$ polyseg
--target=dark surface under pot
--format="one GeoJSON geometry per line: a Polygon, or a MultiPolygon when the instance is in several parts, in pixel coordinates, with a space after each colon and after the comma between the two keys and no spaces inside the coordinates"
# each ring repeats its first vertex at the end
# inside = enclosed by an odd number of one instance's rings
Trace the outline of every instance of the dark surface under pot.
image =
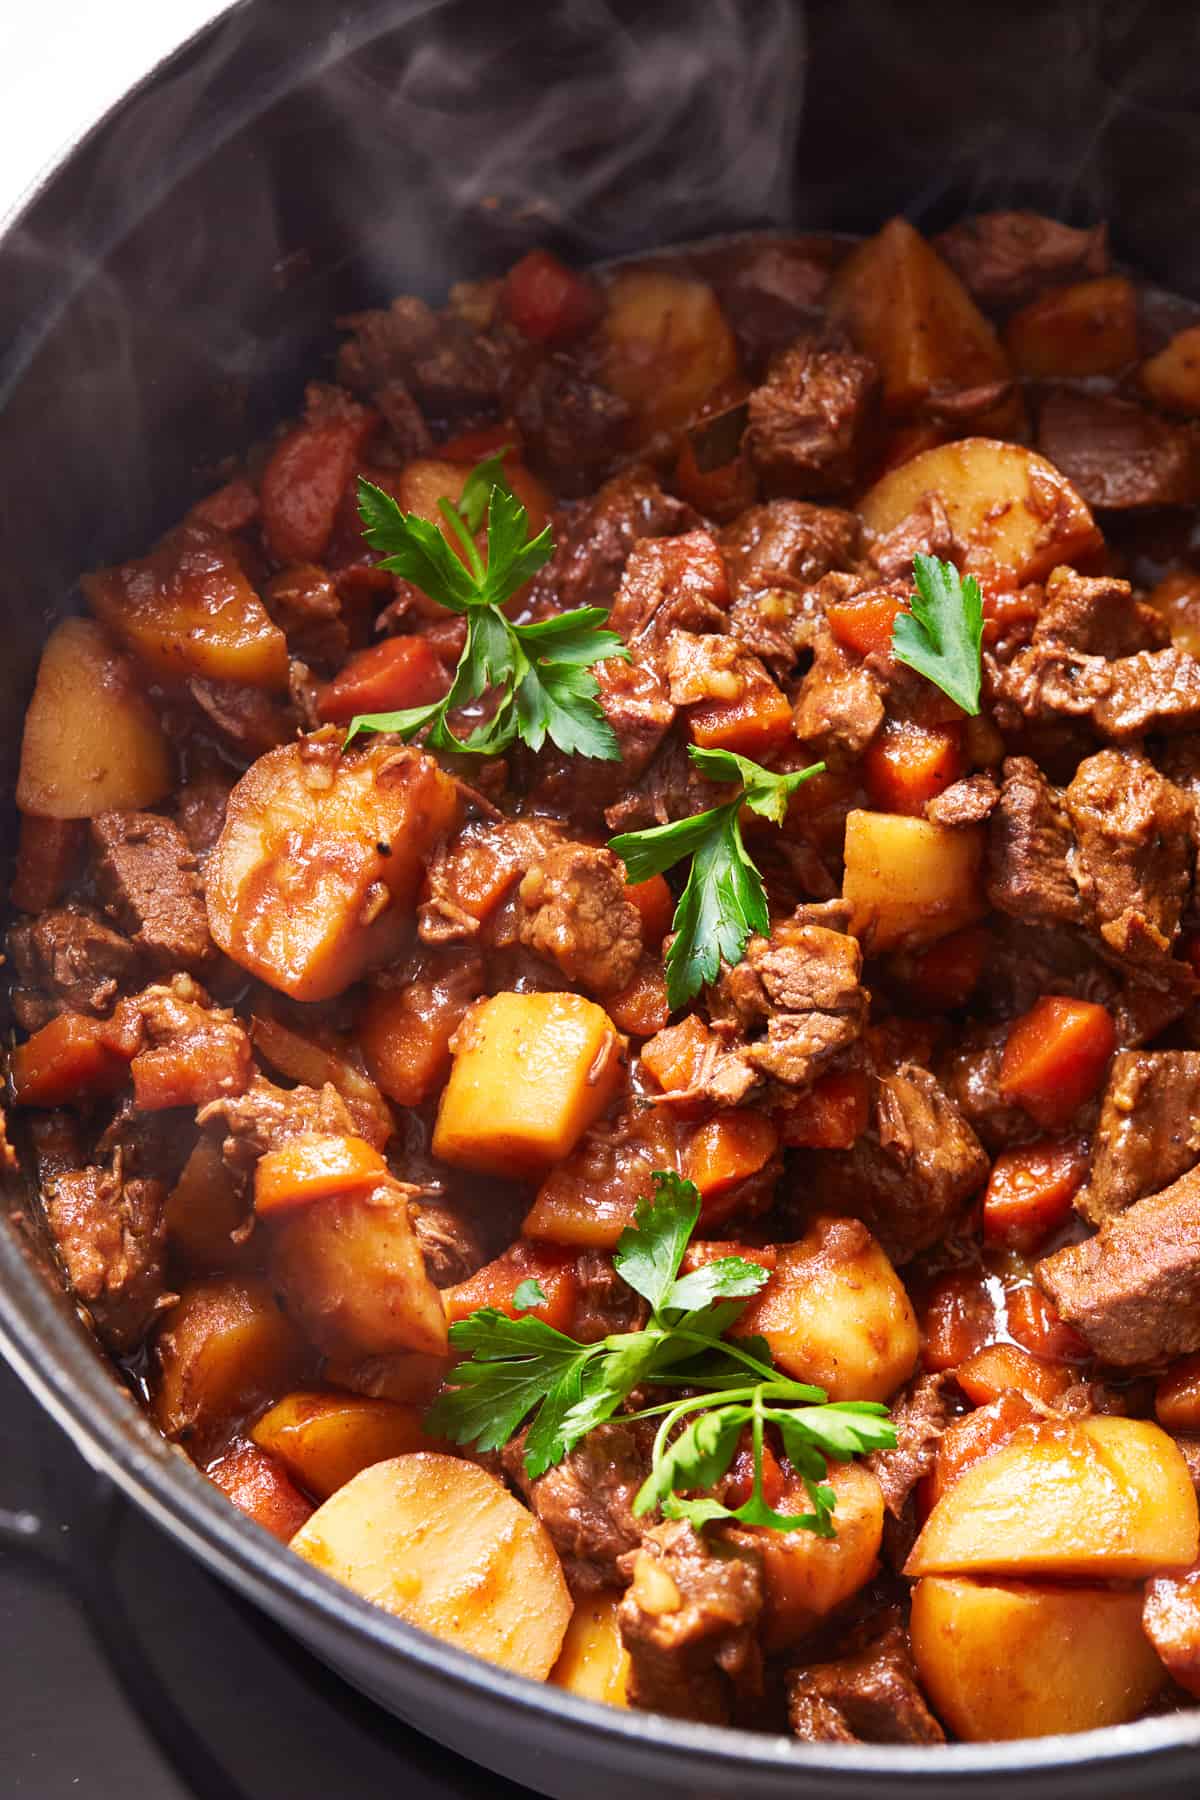
{"type": "MultiPolygon", "coordinates": [[[[142,548],[256,431],[297,400],[300,380],[332,345],[334,314],[409,289],[438,296],[454,278],[492,273],[536,241],[586,260],[753,225],[867,229],[901,208],[929,229],[968,209],[1026,204],[1075,222],[1108,216],[1117,255],[1163,285],[1200,297],[1200,21],[1194,8],[1134,0],[1039,7],[880,4],[880,0],[563,0],[499,8],[488,0],[247,0],[170,62],[78,146],[0,243],[0,619],[5,636],[0,779],[10,791],[21,715],[47,620],[70,605],[77,570],[142,548]]],[[[41,1276],[33,1208],[0,1231],[0,1338],[28,1384],[153,1520],[399,1716],[543,1793],[608,1800],[616,1781],[627,1795],[838,1797],[918,1794],[1112,1796],[1194,1793],[1200,1713],[1071,1740],[927,1751],[802,1746],[608,1711],[550,1694],[463,1657],[340,1591],[240,1518],[148,1425],[91,1350],[70,1308],[41,1276]]],[[[129,1514],[139,1578],[165,1618],[201,1590],[219,1605],[199,1654],[219,1672],[230,1619],[247,1619],[129,1514]]],[[[85,1572],[102,1588],[121,1547],[103,1535],[104,1508],[85,1505],[85,1572]]],[[[217,1769],[205,1794],[270,1794],[271,1786],[217,1769]]],[[[251,1714],[272,1682],[267,1658],[234,1697],[251,1714]]],[[[119,1658],[140,1656],[137,1635],[110,1610],[110,1647],[119,1658]]],[[[305,1723],[344,1690],[314,1674],[305,1723]]],[[[417,1788],[420,1758],[403,1738],[403,1779],[417,1788]]],[[[335,1751],[326,1793],[351,1786],[335,1751]]],[[[71,1697],[58,1696],[42,1725],[50,1737],[71,1697]]],[[[359,1783],[364,1792],[396,1777],[390,1768],[359,1783]]]]}

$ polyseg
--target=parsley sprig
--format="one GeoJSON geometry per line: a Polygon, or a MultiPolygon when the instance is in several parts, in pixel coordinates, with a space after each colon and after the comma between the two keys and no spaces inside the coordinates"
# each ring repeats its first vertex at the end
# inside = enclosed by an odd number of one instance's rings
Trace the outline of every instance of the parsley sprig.
{"type": "MultiPolygon", "coordinates": [[[[584,1345],[526,1312],[514,1319],[495,1309],[482,1309],[449,1328],[452,1347],[470,1356],[457,1364],[426,1421],[433,1432],[484,1451],[499,1450],[530,1420],[524,1447],[525,1470],[533,1480],[558,1463],[588,1432],[614,1417],[635,1389],[657,1386],[686,1390],[682,1395],[621,1416],[627,1419],[659,1417],[650,1473],[633,1503],[638,1516],[659,1508],[666,1517],[687,1519],[698,1527],[718,1518],[832,1537],[835,1494],[825,1481],[827,1462],[896,1443],[885,1407],[870,1402],[827,1403],[824,1389],[791,1379],[773,1368],[765,1341],[747,1336],[730,1343],[722,1337],[769,1276],[765,1268],[737,1255],[720,1258],[681,1277],[678,1270],[701,1210],[695,1185],[661,1170],[654,1175],[655,1198],[638,1202],[635,1225],[623,1233],[613,1259],[619,1275],[651,1305],[645,1328],[584,1345]],[[763,1486],[764,1433],[768,1424],[777,1427],[787,1455],[803,1481],[813,1510],[798,1514],[777,1513],[766,1501],[763,1486]],[[734,1510],[705,1492],[727,1474],[746,1426],[750,1426],[754,1472],[750,1498],[734,1510]]],[[[537,1281],[527,1280],[516,1291],[517,1306],[534,1306],[545,1300],[537,1281]]]]}
{"type": "Polygon", "coordinates": [[[449,693],[438,702],[388,713],[358,715],[350,721],[346,744],[361,731],[394,732],[407,741],[424,730],[429,748],[494,756],[519,739],[539,751],[548,737],[563,752],[614,761],[620,756],[615,736],[598,702],[593,665],[612,657],[629,657],[618,635],[602,629],[608,609],[589,606],[525,625],[512,624],[502,606],[550,557],[555,547],[549,525],[531,538],[527,511],[504,478],[502,450],[471,470],[457,504],[441,498],[439,508],[461,555],[441,528],[416,514],[403,512],[392,496],[360,476],[357,497],[367,543],[387,553],[380,566],[408,580],[443,607],[466,616],[466,639],[449,693]],[[460,740],[449,727],[449,714],[499,689],[499,702],[490,718],[460,740]],[[487,518],[487,560],[481,556],[474,538],[487,518]]]}
{"type": "Polygon", "coordinates": [[[981,652],[983,620],[981,591],[973,576],[961,577],[954,564],[918,552],[912,560],[916,591],[911,599],[911,612],[898,614],[893,627],[892,656],[933,682],[967,713],[976,716],[980,712],[981,652]]]}
{"type": "Polygon", "coordinates": [[[741,828],[742,806],[782,826],[789,798],[799,785],[824,769],[824,762],[780,775],[732,751],[691,747],[688,754],[704,776],[715,781],[737,781],[740,790],[727,802],[685,819],[612,838],[608,847],[624,861],[630,882],[641,882],[691,856],[693,864],[673,917],[674,938],[665,961],[668,1000],[672,1011],[685,1004],[718,976],[722,960],[731,966],[741,961],[750,935],[769,931],[768,905],[761,874],[745,849],[741,828]]]}

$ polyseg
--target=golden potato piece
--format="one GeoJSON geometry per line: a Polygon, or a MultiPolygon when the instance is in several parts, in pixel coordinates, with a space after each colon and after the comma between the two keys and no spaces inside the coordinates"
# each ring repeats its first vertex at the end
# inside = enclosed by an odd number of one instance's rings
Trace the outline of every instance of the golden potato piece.
{"type": "Polygon", "coordinates": [[[326,1501],[292,1540],[292,1548],[309,1562],[374,1603],[460,1648],[533,1679],[546,1679],[559,1656],[573,1608],[556,1552],[542,1524],[492,1475],[473,1464],[437,1453],[414,1453],[379,1463],[363,1471],[326,1501]]]}
{"type": "Polygon", "coordinates": [[[1172,644],[1192,656],[1200,656],[1200,573],[1186,568],[1170,571],[1146,596],[1146,601],[1162,614],[1170,633],[1172,644]]]}
{"type": "Polygon", "coordinates": [[[16,800],[22,811],[60,820],[89,818],[109,810],[141,809],[160,800],[173,785],[172,763],[158,716],[144,695],[145,679],[127,657],[117,651],[102,628],[89,620],[73,618],[60,622],[45,643],[33,693],[25,717],[16,800]]]}
{"type": "Polygon", "coordinates": [[[885,950],[928,943],[957,930],[982,916],[987,911],[982,878],[986,833],[983,827],[948,827],[914,816],[853,810],[846,817],[843,894],[852,911],[850,928],[876,954],[885,950]]]}
{"type": "MultiPolygon", "coordinates": [[[[882,1538],[884,1511],[882,1491],[876,1477],[860,1463],[830,1463],[826,1479],[838,1498],[833,1518],[836,1536],[829,1539],[803,1529],[785,1533],[763,1527],[738,1527],[730,1535],[753,1546],[762,1558],[765,1604],[762,1640],[768,1652],[786,1649],[803,1639],[819,1621],[846,1601],[874,1577],[882,1538]]],[[[778,1504],[778,1511],[795,1514],[811,1511],[811,1504],[801,1482],[794,1477],[791,1489],[778,1504]]]]}
{"type": "Polygon", "coordinates": [[[687,422],[711,391],[737,374],[737,344],[712,288],[707,283],[678,274],[644,269],[618,271],[610,283],[600,333],[606,344],[603,379],[634,411],[636,441],[643,441],[658,431],[671,430],[687,422]]]}
{"type": "Polygon", "coordinates": [[[166,1435],[206,1437],[222,1430],[257,1405],[294,1383],[303,1370],[307,1354],[297,1332],[282,1312],[270,1284],[261,1278],[214,1277],[185,1287],[177,1304],[166,1314],[154,1346],[158,1372],[152,1407],[155,1420],[166,1435]]]}
{"type": "Polygon", "coordinates": [[[1122,276],[1107,276],[1048,290],[1014,315],[1005,327],[1005,343],[1015,367],[1024,375],[1046,379],[1073,378],[1116,373],[1135,361],[1138,353],[1136,293],[1132,282],[1122,276]]]}
{"type": "Polygon", "coordinates": [[[818,1218],[800,1241],[781,1247],[768,1283],[750,1301],[735,1326],[738,1333],[758,1333],[768,1340],[774,1362],[790,1376],[825,1387],[831,1400],[885,1401],[913,1372],[919,1352],[919,1334],[914,1311],[900,1278],[866,1226],[855,1219],[818,1218]]]}
{"type": "Polygon", "coordinates": [[[964,548],[964,571],[978,575],[1009,574],[1019,585],[1043,578],[1059,563],[1070,563],[1101,544],[1101,535],[1086,504],[1058,469],[1043,457],[1020,446],[982,437],[974,437],[926,450],[884,476],[861,500],[858,509],[869,534],[884,536],[911,514],[926,494],[936,494],[944,506],[956,539],[964,548]]]}
{"type": "Polygon", "coordinates": [[[434,1154],[446,1162],[497,1175],[538,1175],[566,1156],[615,1095],[623,1077],[622,1043],[603,1008],[575,993],[504,993],[479,1002],[464,1020],[453,1040],[454,1063],[441,1099],[433,1139],[434,1154]]]}
{"type": "Polygon", "coordinates": [[[1069,1588],[1021,1583],[991,1584],[964,1579],[929,1577],[918,1583],[912,1601],[911,1639],[921,1682],[936,1712],[958,1737],[970,1742],[1031,1737],[1084,1730],[1135,1720],[1165,1681],[1165,1673],[1141,1629],[1141,1589],[1069,1588]]]}
{"type": "Polygon", "coordinates": [[[428,755],[383,744],[343,753],[333,734],[278,747],[256,761],[230,794],[224,828],[207,864],[206,891],[210,928],[217,944],[239,965],[293,998],[310,1001],[333,997],[398,946],[428,853],[457,823],[460,801],[454,784],[428,755]]]}
{"type": "Polygon", "coordinates": [[[250,1434],[257,1446],[277,1457],[295,1481],[319,1499],[326,1499],[366,1467],[402,1454],[437,1447],[422,1427],[422,1408],[354,1395],[302,1390],[288,1394],[257,1421],[250,1434]]]}
{"type": "Polygon", "coordinates": [[[1188,415],[1200,414],[1200,326],[1191,326],[1180,332],[1158,353],[1142,364],[1139,377],[1143,389],[1155,403],[1166,410],[1188,415]]]}
{"type": "Polygon", "coordinates": [[[549,1677],[551,1682],[578,1696],[626,1707],[629,1658],[621,1637],[618,1620],[621,1591],[609,1591],[582,1595],[577,1602],[558,1658],[549,1677]]]}
{"type": "Polygon", "coordinates": [[[904,1569],[908,1577],[979,1572],[1030,1578],[1045,1576],[1074,1579],[1140,1580],[1157,1572],[1185,1569],[1195,1562],[1200,1536],[1196,1497],[1183,1456],[1172,1439],[1157,1424],[1123,1417],[1098,1417],[1026,1427],[1004,1447],[964,1471],[933,1508],[904,1569]]]}
{"type": "Polygon", "coordinates": [[[201,1134],[166,1202],[165,1222],[169,1245],[189,1266],[215,1270],[232,1268],[245,1258],[247,1246],[232,1235],[248,1223],[249,1208],[223,1158],[218,1142],[201,1134]]]}

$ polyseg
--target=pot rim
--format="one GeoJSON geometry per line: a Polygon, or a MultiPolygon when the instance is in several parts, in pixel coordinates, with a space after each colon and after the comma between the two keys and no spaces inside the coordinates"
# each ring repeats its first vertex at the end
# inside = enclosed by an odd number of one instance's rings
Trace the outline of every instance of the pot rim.
{"type": "MultiPolygon", "coordinates": [[[[712,1775],[760,1777],[753,1792],[782,1791],[799,1774],[824,1776],[833,1793],[869,1777],[887,1778],[909,1792],[949,1783],[979,1787],[997,1779],[1052,1771],[1062,1778],[1115,1774],[1135,1760],[1179,1767],[1200,1744],[1200,1709],[1077,1733],[974,1745],[905,1746],[804,1744],[790,1737],[680,1720],[604,1705],[507,1671],[465,1652],[374,1606],[294,1554],[237,1510],[150,1422],[48,1284],[18,1226],[0,1229],[0,1352],[86,1460],[180,1544],[311,1645],[304,1624],[319,1622],[324,1640],[346,1650],[389,1654],[462,1697],[465,1718],[479,1719],[479,1702],[552,1729],[573,1758],[599,1750],[607,1763],[664,1776],[668,1757],[682,1774],[703,1764],[712,1775]]],[[[67,171],[119,117],[239,14],[253,12],[255,0],[213,5],[209,20],[150,67],[109,108],[66,139],[11,205],[0,211],[0,267],[15,238],[67,171]]],[[[0,375],[0,404],[71,296],[58,292],[12,345],[0,375]]],[[[475,1761],[472,1748],[455,1742],[453,1749],[475,1761]]],[[[444,0],[426,0],[414,13],[444,0]]]]}

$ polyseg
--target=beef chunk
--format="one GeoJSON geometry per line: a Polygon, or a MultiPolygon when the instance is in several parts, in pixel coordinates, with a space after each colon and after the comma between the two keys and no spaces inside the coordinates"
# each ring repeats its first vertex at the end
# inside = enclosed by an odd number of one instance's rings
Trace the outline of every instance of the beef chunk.
{"type": "Polygon", "coordinates": [[[595,1591],[621,1584],[620,1559],[640,1546],[645,1524],[633,1515],[632,1505],[649,1471],[649,1446],[644,1428],[619,1422],[599,1426],[559,1463],[543,1475],[531,1481],[524,1468],[525,1432],[508,1444],[503,1454],[504,1471],[549,1533],[561,1559],[573,1592],[595,1591]]]}
{"type": "Polygon", "coordinates": [[[50,909],[33,920],[15,923],[10,929],[7,943],[19,985],[13,995],[13,1010],[19,1024],[32,1031],[63,1010],[101,1015],[108,1012],[122,989],[136,979],[140,959],[131,942],[83,910],[50,909]]]}
{"type": "Polygon", "coordinates": [[[486,1258],[474,1227],[451,1207],[423,1202],[412,1202],[409,1210],[414,1232],[420,1244],[429,1278],[438,1288],[449,1287],[466,1280],[484,1265],[486,1258]]]}
{"type": "Polygon", "coordinates": [[[1156,1653],[1175,1683],[1194,1696],[1200,1691],[1200,1562],[1184,1573],[1158,1575],[1147,1582],[1142,1617],[1143,1628],[1156,1653]]]}
{"type": "Polygon", "coordinates": [[[703,1537],[682,1521],[671,1521],[647,1531],[641,1547],[624,1558],[623,1571],[631,1580],[618,1612],[622,1639],[630,1658],[628,1697],[632,1706],[677,1717],[727,1723],[736,1691],[757,1691],[761,1678],[761,1657],[755,1631],[763,1606],[762,1562],[754,1550],[713,1537],[703,1537]]]}
{"type": "Polygon", "coordinates": [[[844,1054],[858,1042],[867,1019],[868,995],[860,984],[862,956],[858,941],[842,929],[819,922],[824,916],[845,923],[839,909],[800,908],[793,918],[776,923],[769,937],[751,937],[742,963],[724,972],[712,1002],[713,1016],[734,1019],[749,1041],[738,1052],[751,1068],[789,1087],[808,1087],[833,1058],[844,1054]]]}
{"type": "Polygon", "coordinates": [[[637,465],[608,481],[595,495],[575,512],[558,532],[555,554],[537,579],[562,610],[591,605],[611,606],[629,555],[638,539],[674,536],[698,528],[702,522],[698,514],[685,503],[665,493],[650,470],[637,465]]]}
{"type": "Polygon", "coordinates": [[[292,738],[301,719],[291,704],[292,671],[289,667],[289,704],[285,705],[264,689],[251,687],[239,682],[195,679],[188,683],[188,691],[208,726],[215,729],[219,742],[247,761],[253,760],[292,738]]]}
{"type": "Polygon", "coordinates": [[[518,890],[521,908],[519,930],[522,943],[558,965],[568,979],[601,996],[618,992],[630,982],[642,952],[641,920],[637,907],[626,896],[623,866],[610,850],[569,842],[552,849],[526,872],[518,890]]]}
{"type": "Polygon", "coordinates": [[[683,818],[720,804],[731,798],[734,790],[731,784],[711,782],[702,776],[687,754],[686,746],[676,735],[667,738],[639,781],[625,794],[605,810],[607,826],[614,833],[637,830],[683,818]]]}
{"type": "Polygon", "coordinates": [[[1110,1065],[1096,1140],[1096,1151],[1089,1181],[1076,1197],[1076,1207],[1088,1221],[1098,1226],[1140,1199],[1177,1179],[1200,1160],[1200,1051],[1127,1051],[1116,1054],[1110,1065]]]}
{"type": "Polygon", "coordinates": [[[1045,599],[1033,633],[1033,643],[1057,646],[1112,660],[1168,646],[1169,634],[1161,614],[1151,607],[1135,600],[1129,583],[1111,578],[1087,578],[1066,567],[1057,567],[1051,574],[1045,586],[1045,599]]]}
{"type": "Polygon", "coordinates": [[[496,409],[505,368],[495,346],[450,310],[437,315],[421,299],[406,295],[395,300],[389,309],[370,311],[338,321],[354,333],[340,348],[337,361],[338,380],[355,390],[373,393],[397,380],[404,382],[427,412],[440,418],[462,418],[496,409]]]}
{"type": "Polygon", "coordinates": [[[214,1007],[203,989],[188,975],[180,973],[166,983],[153,985],[122,1003],[114,1023],[126,1037],[139,1105],[149,1111],[197,1104],[203,1100],[241,1094],[249,1084],[255,1067],[249,1038],[240,1021],[227,1009],[214,1007]]]}
{"type": "Polygon", "coordinates": [[[1171,950],[1191,888],[1193,851],[1190,833],[1191,807],[1186,795],[1160,774],[1142,753],[1129,749],[1107,749],[1081,763],[1063,798],[1077,842],[1068,862],[1087,917],[1095,922],[1104,941],[1121,956],[1137,960],[1171,950]]]}
{"type": "Polygon", "coordinates": [[[857,1654],[833,1662],[792,1669],[787,1678],[788,1718],[793,1733],[805,1742],[942,1743],[945,1735],[921,1693],[906,1630],[897,1623],[857,1654]]]}
{"type": "Polygon", "coordinates": [[[1107,273],[1109,261],[1106,225],[1102,223],[1080,230],[1035,213],[1024,211],[994,211],[962,219],[934,240],[936,250],[949,262],[977,301],[986,308],[1003,311],[1022,306],[1049,286],[1107,273]]]}
{"type": "Polygon", "coordinates": [[[601,1251],[583,1251],[577,1261],[578,1290],[570,1332],[580,1343],[596,1343],[607,1336],[642,1329],[648,1316],[648,1304],[616,1272],[611,1254],[601,1251]]]}
{"type": "Polygon", "coordinates": [[[97,856],[96,881],[109,913],[154,966],[165,970],[201,967],[212,951],[202,886],[192,852],[178,826],[159,815],[135,812],[107,812],[91,820],[91,840],[97,856]]]}
{"type": "Polygon", "coordinates": [[[45,1190],[45,1214],[74,1293],[88,1308],[101,1340],[116,1353],[131,1351],[142,1340],[159,1310],[173,1298],[164,1289],[165,1242],[164,1211],[167,1190],[158,1181],[124,1178],[118,1161],[108,1170],[94,1166],[61,1173],[52,1178],[45,1190]]]}
{"type": "Polygon", "coordinates": [[[819,323],[819,307],[830,277],[828,243],[802,238],[794,240],[760,240],[721,250],[712,267],[702,271],[716,286],[721,305],[735,332],[744,359],[751,368],[761,367],[768,357],[792,343],[800,332],[819,323]]]}
{"type": "Polygon", "coordinates": [[[223,829],[232,782],[226,773],[214,769],[196,773],[175,795],[176,822],[183,833],[192,852],[200,862],[215,845],[223,829]]]}
{"type": "Polygon", "coordinates": [[[603,474],[617,461],[625,447],[632,410],[626,401],[583,374],[575,360],[560,353],[541,359],[519,385],[512,409],[530,465],[564,493],[585,493],[593,489],[603,474]]]}
{"type": "Polygon", "coordinates": [[[884,715],[884,692],[877,675],[840,645],[826,625],[819,628],[814,639],[814,660],[797,693],[793,722],[796,736],[821,754],[840,751],[853,757],[861,754],[881,726],[884,715]]]}
{"type": "Polygon", "coordinates": [[[729,591],[724,562],[714,538],[708,532],[698,531],[671,538],[648,539],[635,544],[627,560],[608,623],[620,635],[636,657],[654,657],[673,632],[718,633],[726,631],[729,591]]]}
{"type": "Polygon", "coordinates": [[[861,529],[857,516],[851,511],[786,499],[777,499],[742,512],[721,533],[721,543],[732,589],[736,598],[780,589],[800,594],[832,569],[848,569],[857,557],[861,529]]]}
{"type": "Polygon", "coordinates": [[[1007,1031],[1006,1025],[972,1031],[949,1052],[936,1071],[945,1091],[990,1153],[994,1155],[1007,1148],[1032,1140],[1039,1130],[1025,1110],[1002,1097],[999,1082],[1007,1031]]]}
{"type": "Polygon", "coordinates": [[[501,819],[468,824],[450,844],[436,851],[426,870],[425,897],[419,911],[418,933],[422,941],[430,944],[468,942],[477,937],[487,914],[520,879],[521,874],[559,842],[560,829],[550,821],[501,819]]]}
{"type": "Polygon", "coordinates": [[[255,1077],[244,1093],[210,1102],[197,1113],[197,1122],[203,1126],[216,1122],[226,1129],[223,1151],[226,1162],[236,1171],[251,1170],[261,1156],[303,1134],[357,1135],[356,1125],[339,1093],[328,1082],[319,1090],[301,1085],[285,1091],[261,1077],[255,1077]]]}
{"type": "Polygon", "coordinates": [[[384,382],[372,391],[372,401],[383,417],[390,441],[389,447],[397,461],[402,462],[431,455],[433,448],[432,436],[423,414],[407,384],[398,378],[384,382]]]}
{"type": "Polygon", "coordinates": [[[923,1374],[913,1378],[892,1403],[891,1416],[898,1440],[894,1448],[874,1452],[866,1458],[866,1464],[878,1479],[888,1512],[896,1519],[901,1517],[918,1482],[932,1470],[941,1438],[946,1427],[956,1415],[957,1410],[947,1391],[947,1377],[942,1374],[923,1374]]]}
{"type": "Polygon", "coordinates": [[[313,564],[297,564],[282,570],[272,578],[263,591],[264,602],[274,621],[285,633],[290,654],[308,664],[332,671],[341,665],[349,651],[349,632],[342,615],[341,599],[333,579],[326,570],[313,564]]]}
{"type": "MultiPolygon", "coordinates": [[[[1200,727],[1200,663],[1184,650],[1169,648],[1154,652],[1143,652],[1100,667],[1107,668],[1108,678],[1091,711],[1092,721],[1101,735],[1120,742],[1152,732],[1192,731],[1200,727]]],[[[1096,680],[1091,667],[1086,673],[1089,684],[1096,680]]]]}
{"type": "Polygon", "coordinates": [[[1133,401],[1072,389],[1058,389],[1045,398],[1040,411],[1037,448],[1059,468],[1091,507],[1117,509],[1189,504],[1196,498],[1195,437],[1187,425],[1170,422],[1133,401]]]}
{"type": "Polygon", "coordinates": [[[1000,792],[992,775],[986,771],[980,771],[953,783],[941,794],[926,803],[924,816],[932,822],[953,827],[985,823],[998,805],[1000,792]]]}
{"type": "Polygon", "coordinates": [[[1094,1237],[1056,1252],[1036,1265],[1035,1276],[1064,1319],[1076,1328],[1099,1358],[1118,1367],[1161,1362],[1200,1350],[1200,1168],[1193,1168],[1159,1193],[1140,1199],[1105,1223],[1094,1237]]]}
{"type": "MultiPolygon", "coordinates": [[[[643,773],[675,718],[675,708],[669,700],[666,685],[658,671],[651,666],[611,658],[593,667],[593,672],[599,688],[598,701],[616,737],[620,759],[615,782],[617,792],[643,773]]],[[[582,777],[576,758],[572,767],[572,778],[577,781],[582,777]]]]}
{"type": "Polygon", "coordinates": [[[854,483],[873,418],[879,384],[878,370],[871,360],[852,351],[819,347],[815,341],[801,338],[772,361],[765,384],[751,391],[745,448],[752,465],[770,491],[801,496],[817,496],[842,492],[854,483]]]}
{"type": "Polygon", "coordinates": [[[927,1068],[904,1061],[875,1080],[870,1126],[849,1151],[809,1151],[798,1166],[804,1191],[820,1198],[821,1209],[863,1219],[894,1263],[902,1264],[940,1240],[987,1176],[989,1159],[964,1116],[927,1068]]]}
{"type": "Polygon", "coordinates": [[[914,556],[918,553],[934,556],[944,560],[957,560],[960,549],[941,499],[935,492],[923,496],[913,511],[884,536],[875,539],[869,557],[885,578],[911,579],[914,556]]]}

